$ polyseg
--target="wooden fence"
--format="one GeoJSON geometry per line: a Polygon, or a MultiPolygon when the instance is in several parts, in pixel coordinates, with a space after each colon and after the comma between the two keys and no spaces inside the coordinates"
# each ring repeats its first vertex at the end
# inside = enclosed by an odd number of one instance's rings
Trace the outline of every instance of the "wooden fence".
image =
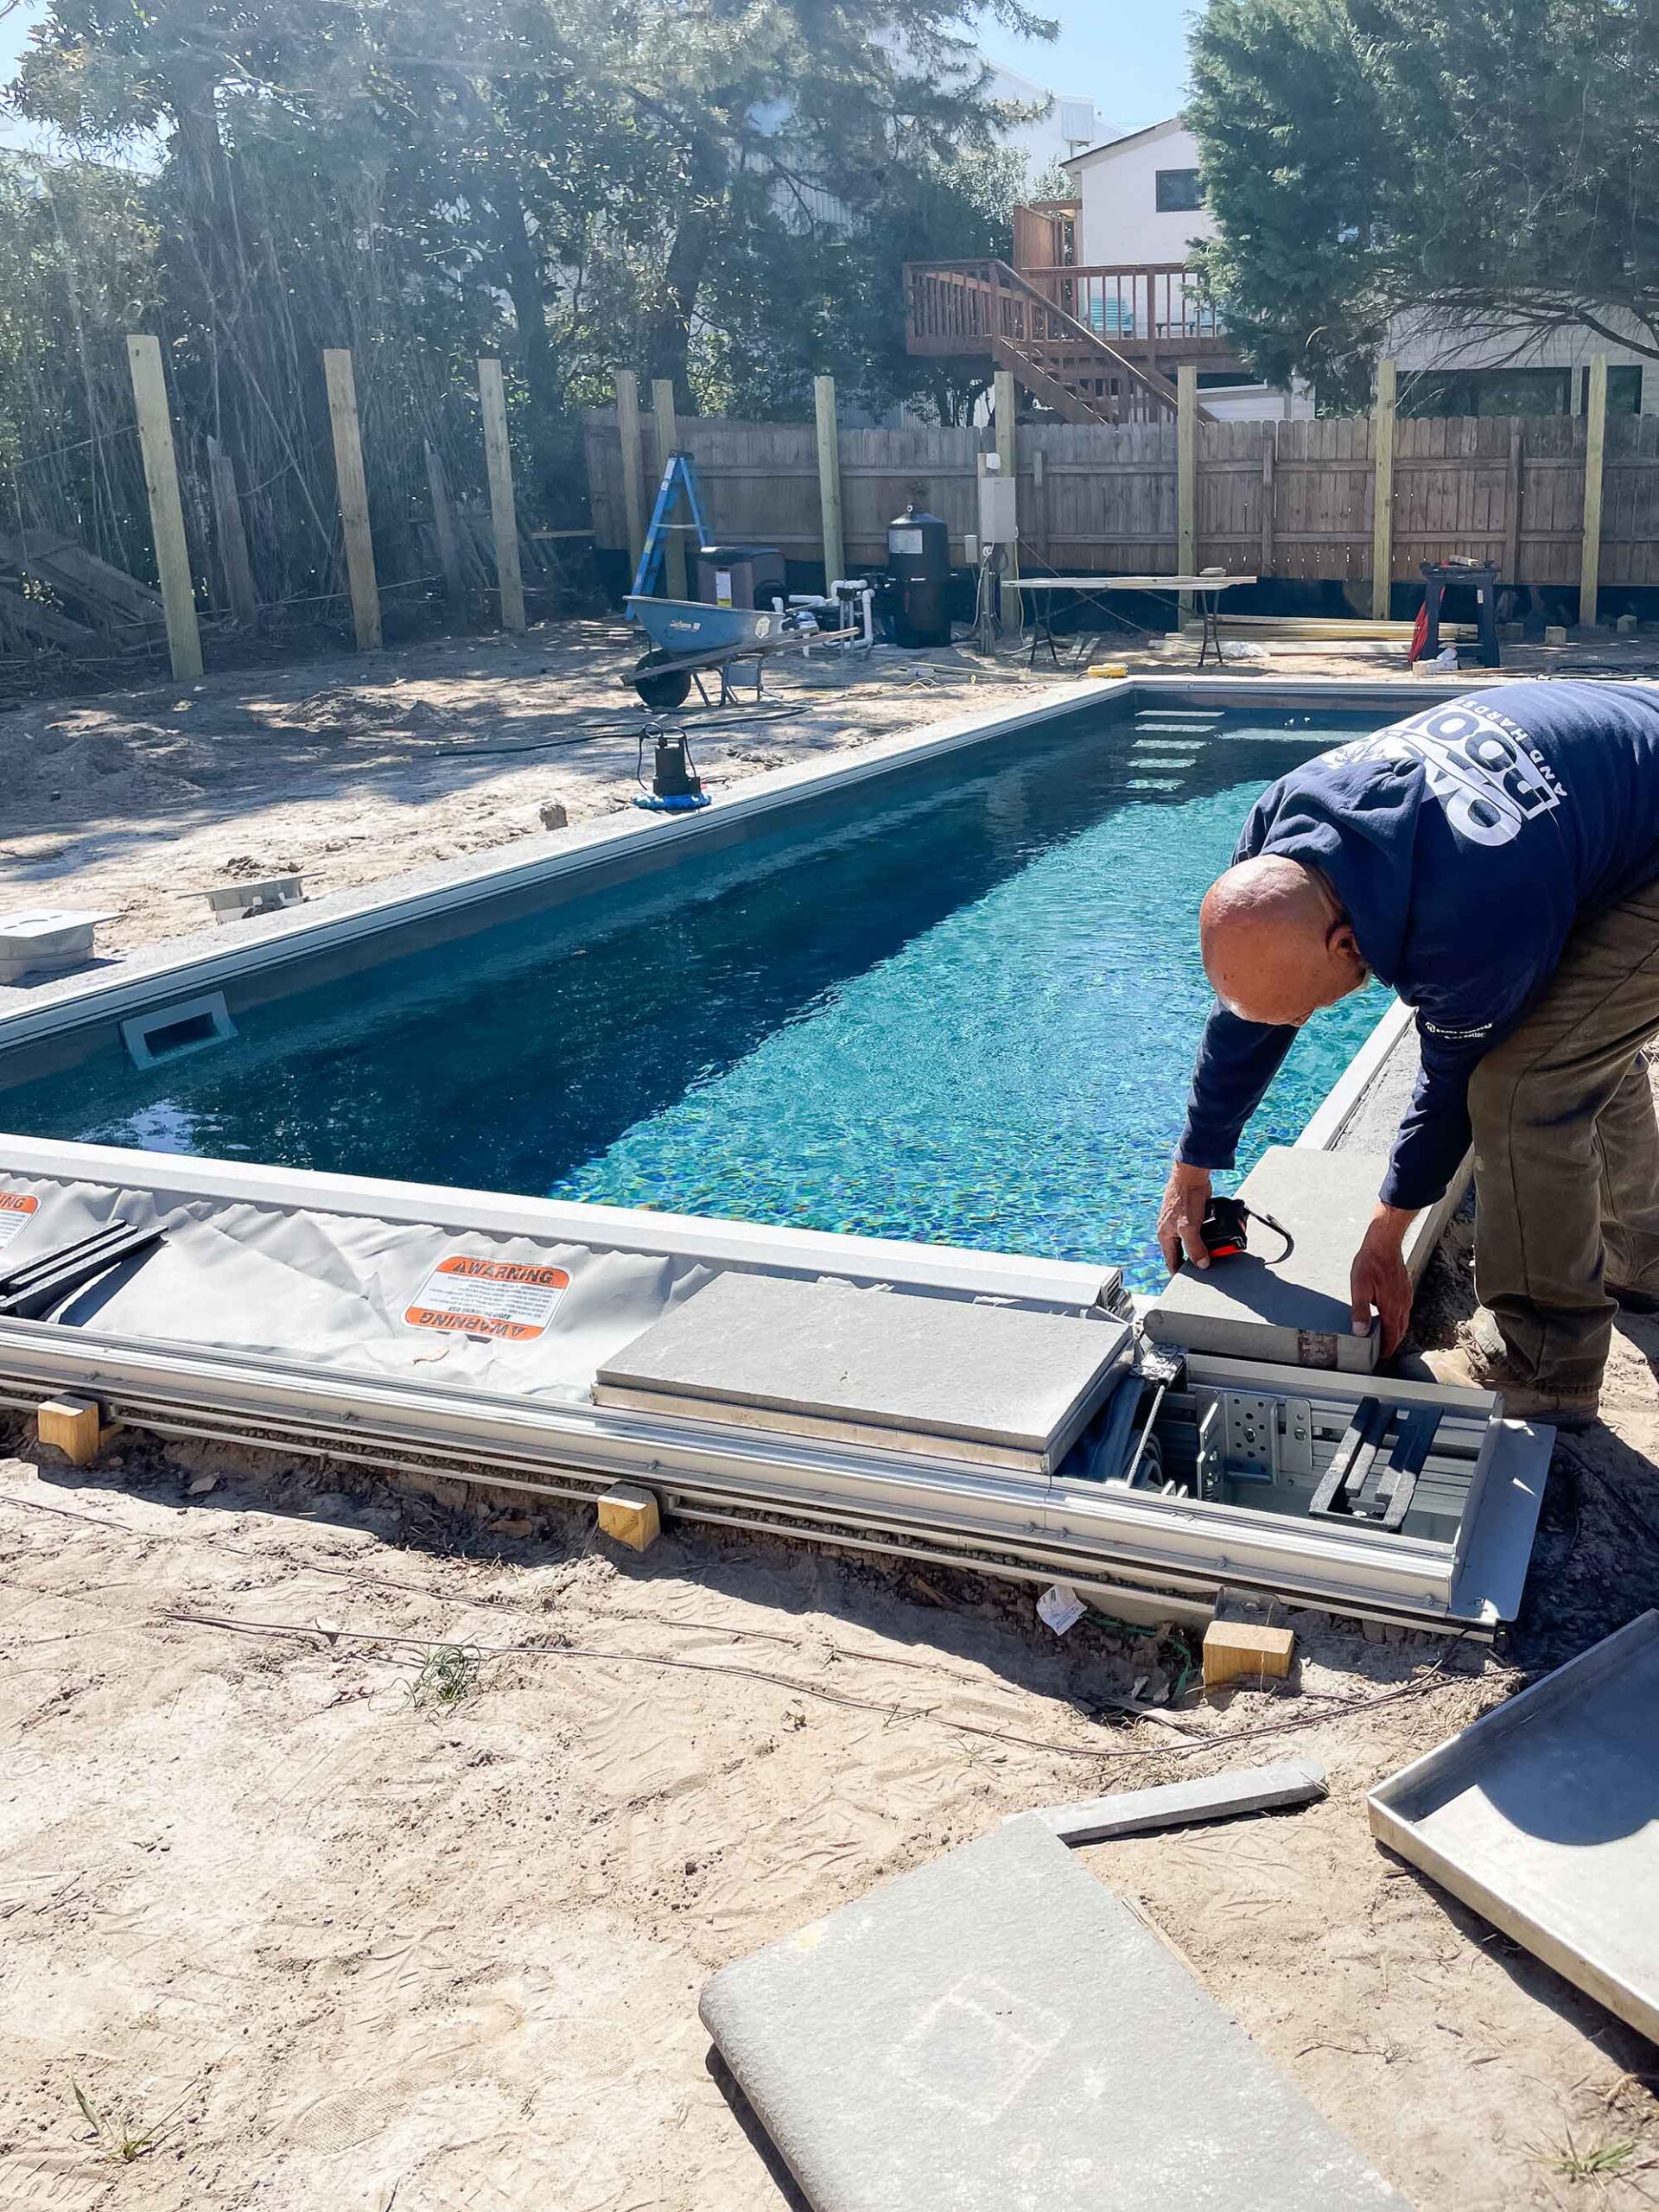
{"type": "MultiPolygon", "coordinates": [[[[1020,426],[1017,442],[1020,542],[1027,564],[1062,573],[1173,573],[1185,563],[1275,578],[1374,582],[1381,547],[1393,582],[1416,581],[1421,563],[1461,556],[1495,562],[1505,583],[1580,588],[1582,620],[1594,621],[1597,587],[1659,585],[1659,417],[1608,415],[1594,376],[1591,412],[1576,417],[1397,419],[1389,403],[1368,416],[1272,423],[1020,426]],[[1195,451],[1195,545],[1181,546],[1179,465],[1183,426],[1195,451]],[[1385,488],[1384,530],[1378,531],[1378,485],[1385,488]]],[[[803,563],[823,558],[824,506],[814,425],[680,418],[677,440],[694,457],[717,538],[772,544],[803,563]]],[[[893,430],[840,429],[836,442],[844,560],[854,569],[885,560],[887,524],[912,496],[946,521],[955,543],[976,528],[976,456],[993,442],[989,430],[915,426],[893,430]]],[[[594,409],[586,417],[587,453],[595,545],[617,551],[630,547],[623,443],[614,411],[594,409]]],[[[639,512],[648,513],[659,461],[649,414],[638,416],[639,512]]]]}

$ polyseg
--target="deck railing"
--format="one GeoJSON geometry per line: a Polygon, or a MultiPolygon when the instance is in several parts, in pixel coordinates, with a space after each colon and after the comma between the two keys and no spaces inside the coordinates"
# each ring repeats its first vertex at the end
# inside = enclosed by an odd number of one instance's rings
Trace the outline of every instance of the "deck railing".
{"type": "Polygon", "coordinates": [[[1206,342],[1218,352],[1228,350],[1227,333],[1215,309],[1203,299],[1194,271],[1179,264],[1113,266],[1081,265],[1032,269],[1021,272],[1028,281],[1078,322],[1113,346],[1166,345],[1190,354],[1206,342]]]}
{"type": "Polygon", "coordinates": [[[1024,275],[998,259],[906,264],[907,346],[913,353],[945,355],[1012,353],[1064,384],[1086,379],[1096,397],[1112,396],[1111,413],[1118,420],[1152,419],[1175,409],[1174,387],[1154,368],[1128,356],[1112,340],[1083,324],[1045,286],[1045,280],[1070,272],[1051,271],[1024,275]]]}

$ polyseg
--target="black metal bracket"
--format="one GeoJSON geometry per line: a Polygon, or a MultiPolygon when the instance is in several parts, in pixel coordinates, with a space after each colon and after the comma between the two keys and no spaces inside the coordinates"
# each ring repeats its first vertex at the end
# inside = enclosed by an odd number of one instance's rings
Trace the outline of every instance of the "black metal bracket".
{"type": "Polygon", "coordinates": [[[1396,1406],[1374,1396],[1360,1400],[1308,1506],[1310,1517],[1360,1522],[1396,1532],[1405,1521],[1442,1419],[1442,1408],[1433,1406],[1396,1406]],[[1369,1502],[1361,1496],[1393,1427],[1395,1431],[1392,1451],[1369,1502]]]}
{"type": "Polygon", "coordinates": [[[0,1318],[43,1319],[54,1306],[121,1262],[148,1252],[164,1239],[165,1231],[158,1226],[140,1230],[118,1219],[85,1237],[53,1249],[0,1274],[0,1318]]]}

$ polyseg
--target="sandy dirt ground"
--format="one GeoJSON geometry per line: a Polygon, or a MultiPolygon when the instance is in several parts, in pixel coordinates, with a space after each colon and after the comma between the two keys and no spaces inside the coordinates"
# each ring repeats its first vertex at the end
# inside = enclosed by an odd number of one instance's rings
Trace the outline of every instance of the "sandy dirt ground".
{"type": "MultiPolygon", "coordinates": [[[[210,885],[302,869],[308,895],[363,885],[429,861],[455,858],[543,832],[542,805],[562,804],[572,825],[626,807],[636,791],[639,734],[648,718],[619,679],[639,655],[639,634],[604,622],[575,622],[510,638],[435,642],[384,654],[208,678],[200,684],[31,705],[0,715],[0,906],[51,899],[111,911],[99,948],[113,952],[197,931],[212,919],[202,894],[210,885]]],[[[922,657],[887,650],[867,662],[828,657],[767,674],[764,703],[715,715],[693,738],[695,756],[714,792],[746,775],[895,734],[920,722],[1039,693],[1051,679],[952,649],[922,657]]]]}
{"type": "MultiPolygon", "coordinates": [[[[1187,1662],[1178,1644],[1086,1622],[1062,1643],[1035,1620],[1031,1592],[688,1529],[639,1558],[596,1539],[586,1516],[372,1484],[351,1471],[118,1436],[97,1467],[78,1472],[11,1432],[0,1460],[0,2212],[94,2212],[124,2204],[313,2212],[766,2212],[797,2201],[696,2022],[696,1993],[711,1970],[1022,1808],[1306,1751],[1327,1765],[1330,1798],[1299,1813],[1093,1847],[1085,1863],[1137,1901],[1216,1996],[1421,2212],[1659,2203],[1659,2068],[1651,2047],[1370,1840],[1363,1796],[1377,1780],[1659,1598],[1659,1325],[1633,1321],[1618,1338],[1602,1427],[1557,1452],[1523,1618],[1498,1654],[1295,1616],[1301,1655],[1292,1682],[1136,1720],[1108,1700],[1176,1694],[1187,1662]]],[[[401,654],[359,692],[318,669],[0,718],[9,890],[74,887],[123,909],[118,945],[199,927],[191,887],[283,861],[327,889],[538,829],[537,804],[557,797],[577,820],[626,798],[634,742],[502,760],[482,751],[616,708],[620,644],[574,633],[401,654]]],[[[868,690],[702,749],[721,775],[1026,690],[1027,678],[958,656],[931,677],[872,669],[868,690]]],[[[1436,1258],[1418,1306],[1423,1340],[1441,1341],[1469,1300],[1466,1224],[1436,1258]]]]}
{"type": "MultiPolygon", "coordinates": [[[[110,911],[99,948],[111,953],[196,931],[212,919],[202,894],[209,887],[299,868],[308,895],[359,886],[429,861],[455,858],[543,832],[542,805],[563,804],[573,825],[628,805],[635,791],[639,729],[647,719],[620,679],[638,656],[639,633],[603,620],[540,626],[524,636],[437,640],[367,657],[348,655],[75,700],[34,701],[0,715],[0,907],[47,901],[110,911]]],[[[921,722],[1030,697],[1084,672],[1071,643],[1058,670],[1046,658],[1032,671],[1015,645],[984,660],[961,645],[924,656],[880,649],[869,662],[823,654],[806,664],[772,664],[764,705],[692,724],[696,755],[712,790],[757,772],[889,736],[921,722]]],[[[1599,646],[1505,648],[1513,673],[1641,675],[1659,668],[1659,640],[1646,638],[1599,646]]],[[[1404,674],[1402,653],[1364,648],[1309,652],[1286,647],[1227,667],[1240,677],[1404,674]]],[[[1137,671],[1179,673],[1197,662],[1192,640],[1129,647],[1108,639],[1097,649],[1137,671]]]]}

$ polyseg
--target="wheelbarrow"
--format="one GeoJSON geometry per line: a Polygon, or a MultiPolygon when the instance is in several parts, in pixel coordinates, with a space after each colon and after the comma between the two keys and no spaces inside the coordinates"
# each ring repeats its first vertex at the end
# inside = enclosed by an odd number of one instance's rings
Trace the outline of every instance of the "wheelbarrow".
{"type": "Polygon", "coordinates": [[[654,648],[641,658],[628,678],[647,707],[672,709],[684,702],[697,671],[726,668],[740,659],[756,658],[817,642],[819,632],[803,632],[776,611],[733,607],[636,594],[626,599],[628,619],[644,629],[654,648]]]}

